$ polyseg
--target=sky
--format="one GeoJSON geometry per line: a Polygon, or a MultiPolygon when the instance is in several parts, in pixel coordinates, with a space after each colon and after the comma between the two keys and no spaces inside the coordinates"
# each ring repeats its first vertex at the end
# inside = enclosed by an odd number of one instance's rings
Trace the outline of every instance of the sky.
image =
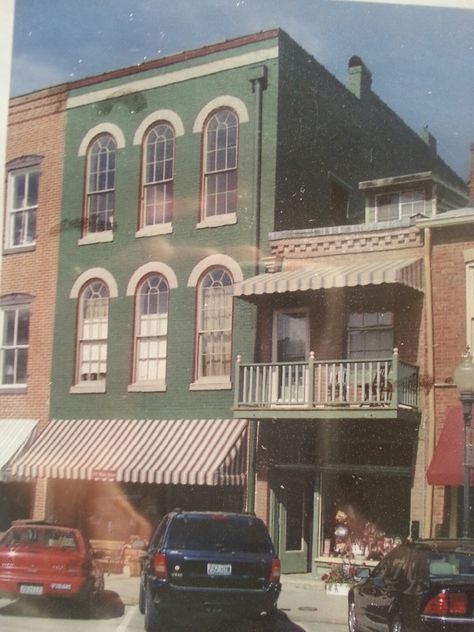
{"type": "Polygon", "coordinates": [[[440,156],[466,180],[469,173],[469,148],[474,139],[474,0],[417,0],[425,6],[409,6],[415,0],[401,0],[402,4],[394,4],[386,0],[367,2],[360,0],[16,0],[11,79],[11,94],[16,95],[194,48],[275,27],[281,27],[344,84],[349,57],[355,54],[360,56],[373,74],[373,90],[418,133],[426,124],[437,139],[440,156]],[[462,8],[448,8],[440,6],[448,2],[462,8]]]}

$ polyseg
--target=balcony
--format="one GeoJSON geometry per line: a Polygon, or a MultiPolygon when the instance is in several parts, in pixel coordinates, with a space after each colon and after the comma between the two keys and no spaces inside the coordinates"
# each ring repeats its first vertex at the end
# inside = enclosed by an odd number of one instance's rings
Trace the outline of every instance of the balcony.
{"type": "Polygon", "coordinates": [[[398,350],[395,349],[391,358],[364,360],[335,360],[317,361],[312,352],[308,361],[278,363],[243,363],[239,355],[236,366],[236,383],[234,409],[235,417],[258,418],[349,418],[360,419],[365,418],[390,419],[397,418],[416,419],[418,411],[418,394],[419,374],[418,367],[399,360],[398,350]]]}

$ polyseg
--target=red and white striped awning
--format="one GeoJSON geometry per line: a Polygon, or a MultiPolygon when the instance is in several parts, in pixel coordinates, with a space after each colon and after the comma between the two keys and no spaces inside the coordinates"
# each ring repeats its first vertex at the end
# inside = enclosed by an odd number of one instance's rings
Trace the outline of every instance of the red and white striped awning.
{"type": "Polygon", "coordinates": [[[51,421],[28,451],[12,463],[12,475],[18,478],[49,478],[171,484],[216,485],[243,485],[246,477],[246,420],[223,419],[169,420],[93,419],[77,420],[71,419],[51,421]]]}

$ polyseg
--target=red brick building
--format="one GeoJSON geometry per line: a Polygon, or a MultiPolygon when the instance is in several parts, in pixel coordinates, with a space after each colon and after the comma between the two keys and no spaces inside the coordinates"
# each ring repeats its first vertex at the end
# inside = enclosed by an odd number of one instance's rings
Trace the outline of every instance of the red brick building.
{"type": "Polygon", "coordinates": [[[0,317],[2,321],[0,395],[2,444],[0,460],[0,487],[2,510],[2,523],[8,524],[10,519],[43,513],[44,489],[40,483],[37,487],[36,501],[32,484],[9,482],[9,462],[48,421],[57,269],[57,260],[64,153],[65,93],[64,85],[15,98],[10,101],[7,138],[6,190],[0,295],[0,317]]]}

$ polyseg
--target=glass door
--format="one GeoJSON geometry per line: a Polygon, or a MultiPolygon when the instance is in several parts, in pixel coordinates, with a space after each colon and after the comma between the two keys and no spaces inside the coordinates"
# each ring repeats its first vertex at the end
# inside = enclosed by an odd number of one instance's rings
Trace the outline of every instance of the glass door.
{"type": "Polygon", "coordinates": [[[297,364],[308,360],[309,352],[309,336],[308,315],[306,310],[286,310],[275,312],[274,318],[273,345],[273,362],[278,363],[274,370],[277,374],[273,382],[277,390],[276,398],[279,403],[287,403],[302,404],[306,402],[306,365],[297,364]]]}
{"type": "Polygon", "coordinates": [[[313,508],[313,475],[299,471],[288,473],[279,473],[275,485],[276,511],[278,526],[277,546],[283,573],[301,573],[310,571],[311,534],[312,530],[313,508]]]}

